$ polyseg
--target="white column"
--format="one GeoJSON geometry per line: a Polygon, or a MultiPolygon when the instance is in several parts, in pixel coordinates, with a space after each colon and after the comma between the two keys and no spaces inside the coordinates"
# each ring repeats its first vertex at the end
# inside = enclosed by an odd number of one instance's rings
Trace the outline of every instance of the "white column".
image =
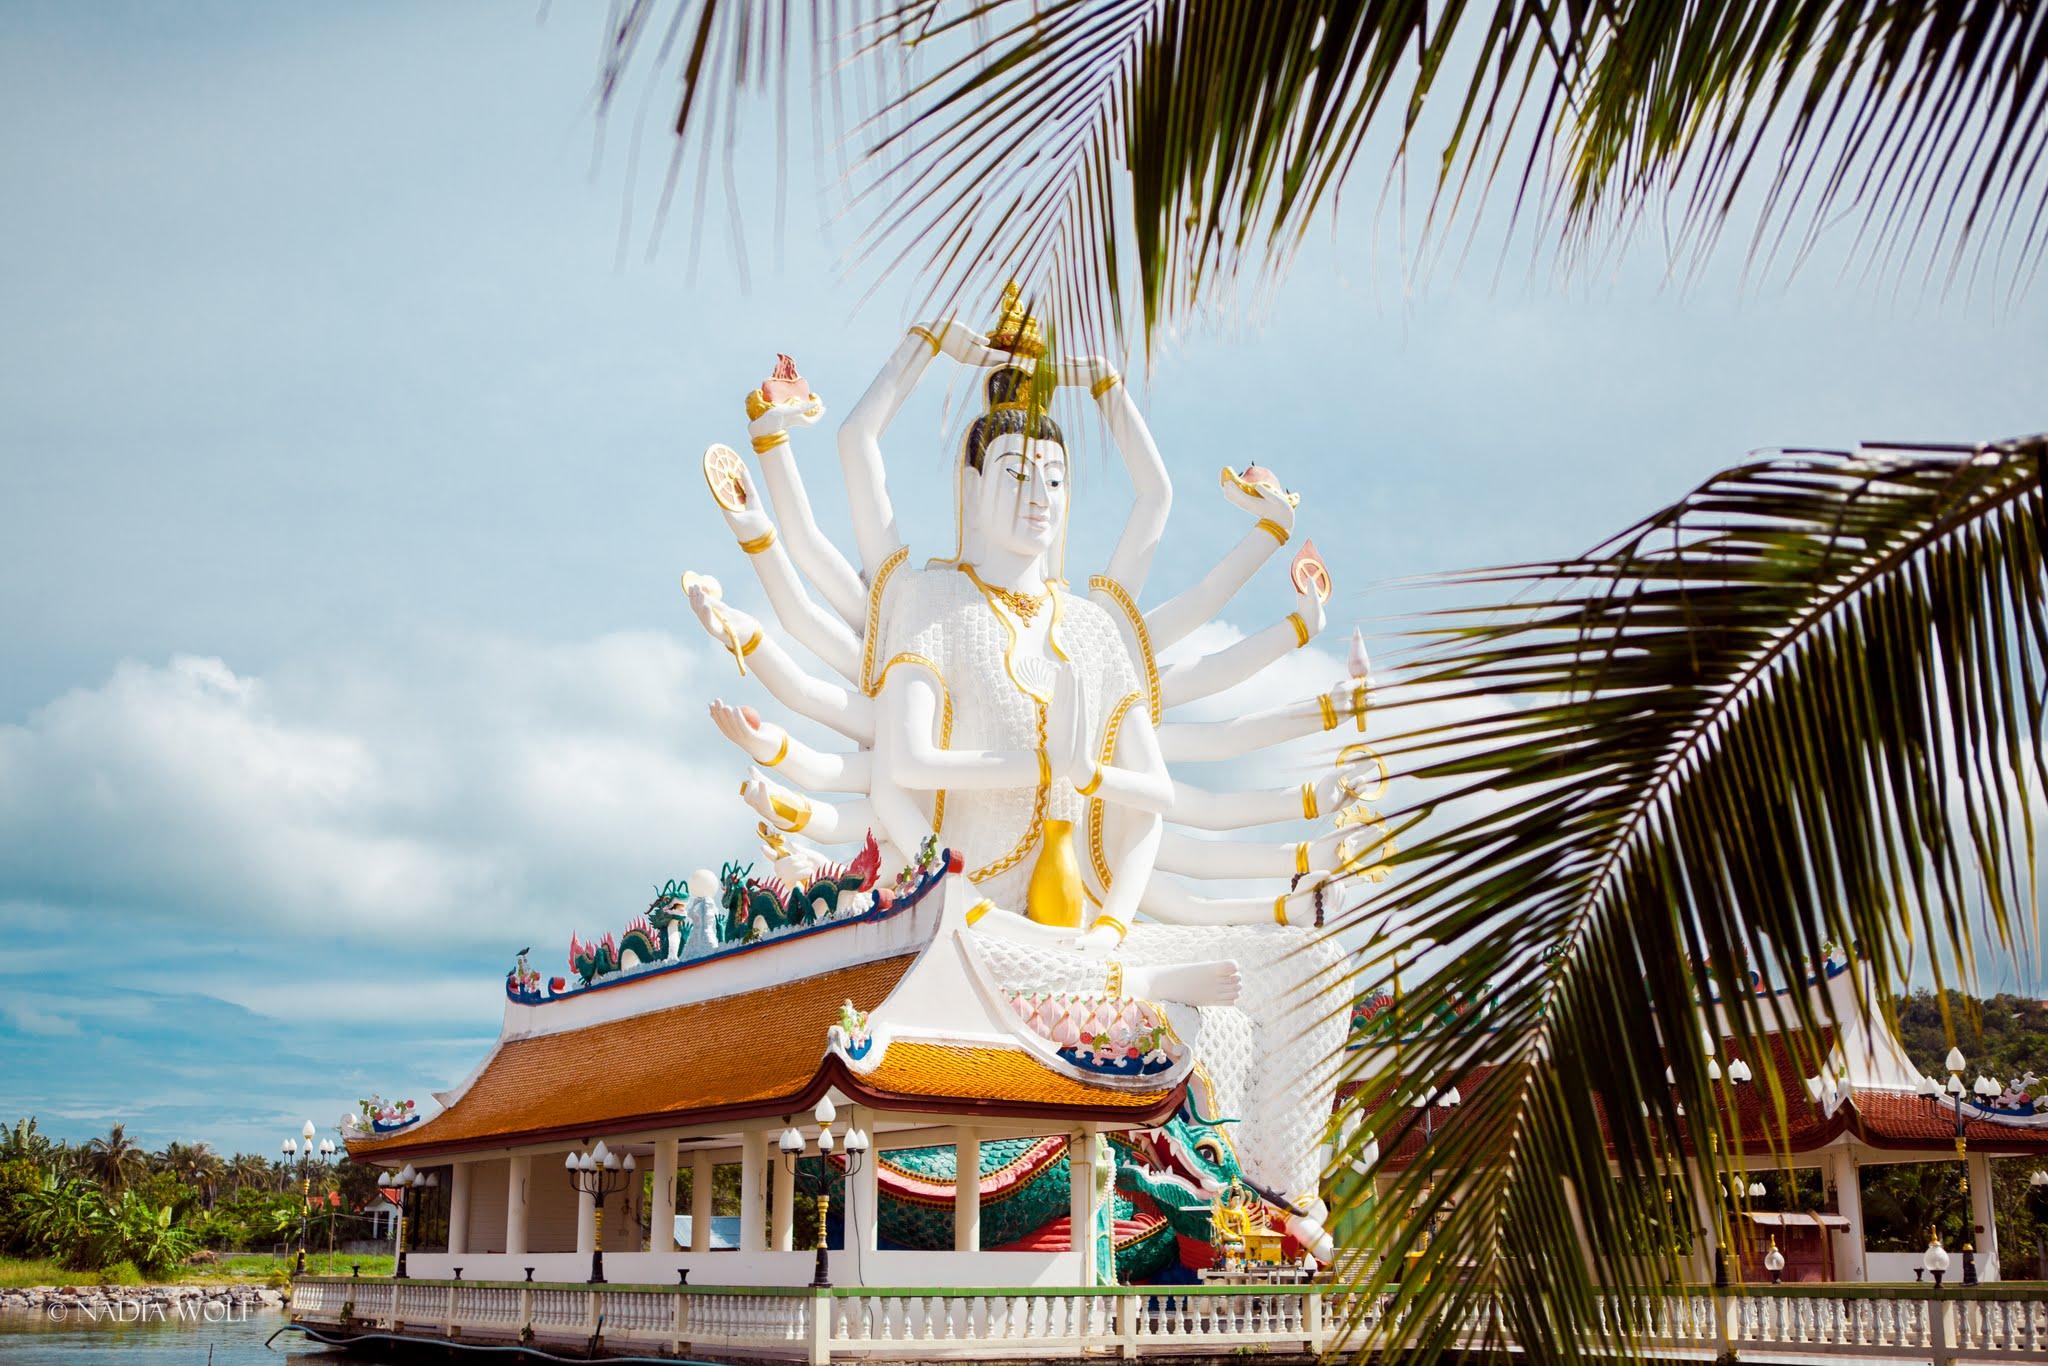
{"type": "Polygon", "coordinates": [[[874,1129],[874,1113],[864,1107],[850,1107],[849,1124],[869,1133],[871,1146],[854,1178],[846,1184],[846,1202],[843,1247],[848,1250],[871,1251],[877,1247],[877,1220],[878,1200],[877,1169],[881,1156],[879,1138],[874,1129]]]}
{"type": "Polygon", "coordinates": [[[471,1193],[472,1162],[458,1160],[451,1163],[449,1219],[447,1251],[452,1254],[466,1253],[471,1193]]]}
{"type": "Polygon", "coordinates": [[[742,1134],[741,1218],[742,1224],[740,1247],[743,1252],[765,1251],[765,1214],[767,1133],[753,1129],[742,1134]]]}
{"type": "Polygon", "coordinates": [[[956,1133],[956,1186],[954,1198],[954,1250],[959,1253],[980,1251],[980,1195],[979,1188],[980,1142],[978,1132],[970,1128],[957,1128],[956,1133]]]}
{"type": "Polygon", "coordinates": [[[1095,1204],[1094,1140],[1092,1129],[1084,1128],[1069,1137],[1070,1195],[1070,1246],[1080,1259],[1077,1285],[1087,1287],[1095,1285],[1094,1244],[1095,1204]]]}
{"type": "Polygon", "coordinates": [[[677,1164],[677,1143],[672,1137],[660,1136],[655,1139],[653,1159],[653,1192],[650,1219],[650,1252],[669,1253],[677,1250],[674,1235],[675,1191],[677,1164]]]}
{"type": "Polygon", "coordinates": [[[692,1229],[691,1252],[709,1252],[713,1204],[714,1164],[710,1150],[700,1149],[691,1152],[692,1191],[691,1204],[692,1229]]]}
{"type": "Polygon", "coordinates": [[[768,1160],[772,1163],[772,1187],[771,1210],[773,1247],[778,1251],[789,1251],[793,1250],[795,1181],[793,1167],[783,1156],[778,1147],[770,1147],[768,1160]]]}
{"type": "Polygon", "coordinates": [[[1838,1246],[1836,1273],[1839,1280],[1850,1283],[1861,1283],[1866,1280],[1865,1264],[1864,1224],[1860,1187],[1860,1169],[1853,1148],[1845,1145],[1836,1152],[1834,1168],[1838,1212],[1849,1222],[1838,1246]]]}
{"type": "Polygon", "coordinates": [[[596,1213],[594,1198],[579,1191],[576,1196],[578,1203],[577,1240],[576,1251],[586,1257],[596,1250],[596,1213]]]}
{"type": "Polygon", "coordinates": [[[512,1157],[508,1163],[508,1189],[507,1193],[505,1247],[508,1255],[524,1255],[527,1250],[527,1203],[532,1157],[523,1155],[512,1157]]]}
{"type": "Polygon", "coordinates": [[[1980,1280],[2000,1280],[1998,1265],[1998,1248],[1994,1209],[1994,1189],[1989,1157],[1973,1152],[1967,1155],[1966,1170],[1970,1191],[1971,1219],[1976,1228],[1973,1241],[1980,1280]]]}

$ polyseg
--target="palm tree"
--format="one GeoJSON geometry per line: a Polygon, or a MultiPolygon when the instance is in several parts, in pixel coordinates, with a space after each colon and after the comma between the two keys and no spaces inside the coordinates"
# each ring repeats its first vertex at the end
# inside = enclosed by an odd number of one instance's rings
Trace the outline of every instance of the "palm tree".
{"type": "Polygon", "coordinates": [[[41,1164],[48,1161],[53,1149],[52,1141],[38,1130],[38,1123],[35,1117],[26,1117],[17,1120],[10,1128],[0,1128],[0,1162],[25,1160],[41,1164]]]}
{"type": "MultiPolygon", "coordinates": [[[[1384,1168],[1376,1290],[1416,1253],[1395,1332],[1434,1333],[1474,1294],[1497,1297],[1507,1332],[1537,1360],[1631,1351],[1636,1324],[1598,1317],[1601,1290],[1683,1278],[1672,1240],[1655,1238],[1667,1182],[1714,1191],[1735,1147],[1715,1062],[1728,1046],[1701,1003],[1708,978],[1791,981],[1831,943],[1856,945],[1885,1009],[1915,947],[1935,977],[1967,969],[1972,922],[2009,946],[2034,898],[2030,794],[2047,778],[2048,686],[2048,437],[1995,446],[1790,453],[1732,469],[1583,557],[1467,575],[1476,604],[1428,622],[1405,692],[1379,704],[1380,747],[1414,784],[1440,790],[1404,816],[1395,877],[1366,906],[1393,926],[1363,957],[1367,981],[1445,945],[1403,976],[1392,1029],[1401,1046],[1352,1054],[1357,1158],[1372,1137],[1388,1155],[1421,1139],[1414,1101],[1434,1086],[1460,1085],[1460,1116],[1429,1139],[1429,1161],[1384,1168]],[[1486,1029],[1427,1027],[1447,1001],[1484,1000],[1486,1029]]],[[[1788,994],[1789,1019],[1747,989],[1719,997],[1739,1057],[1776,1030],[1814,1038],[1831,1023],[1805,991],[1788,994]]],[[[1756,1067],[1760,1095],[1782,1106],[1775,1071],[1756,1067]]]]}
{"type": "Polygon", "coordinates": [[[195,1190],[209,1207],[218,1188],[219,1177],[224,1168],[219,1156],[204,1142],[192,1144],[173,1142],[166,1146],[159,1158],[159,1167],[195,1190]]]}
{"type": "Polygon", "coordinates": [[[237,1191],[250,1187],[269,1188],[273,1183],[273,1173],[271,1161],[263,1156],[239,1151],[227,1163],[227,1179],[237,1191]]]}
{"type": "Polygon", "coordinates": [[[106,1136],[90,1139],[83,1152],[84,1167],[106,1192],[117,1197],[148,1171],[148,1156],[147,1151],[127,1136],[123,1124],[115,1123],[106,1136]]]}
{"type": "Polygon", "coordinates": [[[1575,258],[1648,224],[1670,240],[1675,265],[1702,256],[1738,207],[1757,206],[1747,234],[1752,255],[1797,264],[1833,220],[1850,219],[1854,252],[1883,273],[1918,265],[1946,282],[1984,271],[2002,285],[2029,279],[2048,234],[2041,212],[2048,178],[2048,11],[2008,0],[1867,4],[1454,3],[1233,5],[1185,0],[888,0],[819,7],[726,0],[635,0],[614,10],[599,97],[608,105],[651,48],[681,76],[670,190],[685,172],[701,187],[711,154],[731,158],[748,91],[787,92],[805,51],[834,114],[868,113],[840,150],[847,199],[866,220],[859,256],[882,273],[913,261],[938,306],[982,305],[1004,279],[1019,278],[1066,339],[1093,347],[1231,300],[1238,279],[1282,271],[1317,213],[1335,203],[1361,162],[1388,168],[1378,198],[1407,197],[1407,166],[1421,166],[1414,254],[1452,244],[1452,227],[1475,223],[1498,180],[1511,216],[1544,225],[1575,258]]]}

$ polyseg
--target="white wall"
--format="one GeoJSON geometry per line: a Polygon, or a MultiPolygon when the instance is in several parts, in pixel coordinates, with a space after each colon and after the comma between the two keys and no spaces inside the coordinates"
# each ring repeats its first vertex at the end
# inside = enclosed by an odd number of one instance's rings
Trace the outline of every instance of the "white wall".
{"type": "Polygon", "coordinates": [[[577,1244],[578,1207],[583,1198],[573,1190],[557,1156],[542,1153],[534,1158],[529,1190],[527,1248],[533,1252],[574,1252],[577,1244]]]}
{"type": "Polygon", "coordinates": [[[467,1247],[471,1253],[499,1253],[505,1249],[505,1218],[508,1195],[509,1160],[502,1158],[469,1163],[467,1247]]]}

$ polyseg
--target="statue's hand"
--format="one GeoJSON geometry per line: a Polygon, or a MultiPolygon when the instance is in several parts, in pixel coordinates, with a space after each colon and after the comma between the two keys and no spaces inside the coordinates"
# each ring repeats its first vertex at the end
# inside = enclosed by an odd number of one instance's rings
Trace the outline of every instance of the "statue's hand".
{"type": "Polygon", "coordinates": [[[930,324],[926,330],[938,339],[940,351],[957,362],[974,367],[987,367],[1016,362],[1010,353],[999,351],[989,345],[987,337],[956,318],[930,324]]]}
{"type": "Polygon", "coordinates": [[[685,576],[684,586],[687,599],[693,613],[710,636],[730,650],[735,650],[759,633],[759,624],[748,614],[723,604],[721,587],[716,580],[707,576],[691,574],[685,576]]]}
{"type": "Polygon", "coordinates": [[[789,834],[802,829],[808,822],[812,806],[807,799],[775,782],[757,771],[752,771],[739,787],[742,800],[776,830],[789,834]]]}
{"type": "Polygon", "coordinates": [[[787,740],[787,731],[779,724],[762,721],[752,708],[729,704],[720,699],[710,703],[710,714],[721,733],[757,763],[770,763],[787,740]]]}
{"type": "Polygon", "coordinates": [[[1303,622],[1311,639],[1320,634],[1326,623],[1326,613],[1324,604],[1318,594],[1296,590],[1296,612],[1303,622]]]}
{"type": "Polygon", "coordinates": [[[825,416],[826,408],[822,399],[814,394],[807,397],[786,399],[767,408],[749,422],[748,429],[750,437],[758,439],[783,434],[794,428],[813,426],[825,416]]]}
{"type": "Polygon", "coordinates": [[[1077,787],[1087,785],[1094,773],[1094,764],[1087,736],[1084,689],[1073,666],[1068,662],[1053,667],[1053,682],[1047,715],[1046,751],[1052,778],[1065,780],[1077,787]]]}
{"type": "Polygon", "coordinates": [[[1057,378],[1060,385],[1087,385],[1092,386],[1101,381],[1115,377],[1119,374],[1107,358],[1099,356],[1086,356],[1060,360],[1057,365],[1057,378]]]}
{"type": "Polygon", "coordinates": [[[1124,932],[1113,923],[1099,922],[1072,940],[1075,951],[1092,956],[1104,956],[1113,951],[1122,943],[1124,932]]]}
{"type": "Polygon", "coordinates": [[[744,505],[738,512],[730,511],[721,506],[721,512],[735,536],[742,541],[751,540],[773,530],[773,523],[748,469],[742,465],[735,470],[734,476],[744,493],[744,505]]]}
{"type": "Polygon", "coordinates": [[[1223,491],[1230,502],[1257,517],[1270,520],[1291,534],[1294,524],[1297,499],[1262,481],[1254,482],[1226,476],[1222,481],[1223,491]]]}

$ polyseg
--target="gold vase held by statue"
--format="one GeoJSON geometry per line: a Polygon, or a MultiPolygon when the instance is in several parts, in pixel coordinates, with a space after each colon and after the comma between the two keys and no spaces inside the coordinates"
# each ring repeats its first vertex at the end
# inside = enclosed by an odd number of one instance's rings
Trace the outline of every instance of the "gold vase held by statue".
{"type": "Polygon", "coordinates": [[[1043,837],[1027,888],[1027,914],[1029,919],[1040,924],[1078,930],[1082,924],[1084,896],[1080,867],[1073,843],[1073,823],[1067,820],[1049,819],[1044,824],[1043,837]]]}

